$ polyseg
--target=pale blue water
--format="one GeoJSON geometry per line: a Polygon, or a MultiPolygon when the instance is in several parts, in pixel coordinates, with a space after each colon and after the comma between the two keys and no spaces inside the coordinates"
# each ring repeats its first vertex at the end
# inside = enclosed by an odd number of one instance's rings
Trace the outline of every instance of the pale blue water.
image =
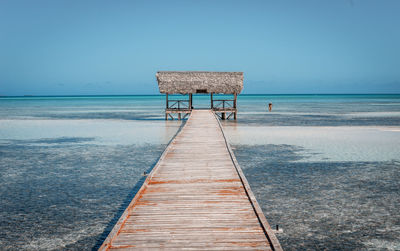
{"type": "MultiPolygon", "coordinates": [[[[400,153],[400,107],[400,95],[240,95],[238,101],[239,116],[237,122],[230,121],[223,123],[235,149],[237,157],[270,223],[279,224],[285,232],[277,236],[286,250],[313,250],[317,249],[340,250],[368,249],[373,250],[399,250],[400,216],[397,210],[400,206],[400,153]],[[273,102],[273,112],[266,112],[268,102],[273,102]]],[[[143,171],[151,169],[169,141],[181,126],[179,121],[164,121],[165,96],[149,96],[36,97],[0,97],[0,250],[89,250],[99,245],[141,185],[143,171]]],[[[194,108],[208,108],[209,96],[194,96],[194,108]]]]}

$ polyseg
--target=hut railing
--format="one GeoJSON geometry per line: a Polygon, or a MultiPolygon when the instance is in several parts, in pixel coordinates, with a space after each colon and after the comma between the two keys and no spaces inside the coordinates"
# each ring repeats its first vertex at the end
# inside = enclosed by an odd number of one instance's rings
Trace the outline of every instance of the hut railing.
{"type": "Polygon", "coordinates": [[[212,92],[211,95],[211,109],[214,110],[215,114],[221,118],[222,120],[229,119],[232,115],[234,119],[235,121],[237,117],[237,95],[235,92],[233,95],[233,99],[214,99],[213,94],[212,92]]]}
{"type": "Polygon", "coordinates": [[[188,100],[168,100],[168,109],[190,109],[190,101],[188,100]]]}
{"type": "Polygon", "coordinates": [[[190,99],[169,99],[168,94],[166,94],[166,101],[165,120],[169,118],[174,119],[174,115],[176,115],[179,120],[186,118],[191,112],[192,108],[192,94],[189,94],[188,97],[190,99]],[[182,119],[182,115],[183,113],[183,117],[182,119]]]}
{"type": "Polygon", "coordinates": [[[213,100],[213,108],[217,108],[215,109],[222,108],[234,108],[234,101],[233,99],[231,100],[213,100]]]}

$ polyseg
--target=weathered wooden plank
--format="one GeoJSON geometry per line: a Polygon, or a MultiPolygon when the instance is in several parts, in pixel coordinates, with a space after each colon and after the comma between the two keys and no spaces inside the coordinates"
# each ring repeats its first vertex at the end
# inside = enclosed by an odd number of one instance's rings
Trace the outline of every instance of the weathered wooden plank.
{"type": "Polygon", "coordinates": [[[168,146],[158,162],[114,228],[99,250],[135,250],[139,249],[166,250],[281,250],[280,245],[273,232],[270,228],[242,172],[224,135],[221,125],[212,111],[204,110],[193,110],[189,119],[183,128],[168,146]]]}
{"type": "Polygon", "coordinates": [[[244,242],[232,243],[227,243],[213,243],[213,245],[208,244],[196,243],[191,244],[190,247],[181,247],[184,245],[170,244],[163,244],[161,248],[159,244],[152,244],[144,243],[146,244],[139,243],[136,245],[128,245],[116,247],[112,247],[111,250],[125,250],[123,251],[132,250],[136,250],[140,249],[149,250],[233,250],[231,251],[238,250],[273,250],[266,245],[261,243],[249,242],[248,243],[244,242]]]}

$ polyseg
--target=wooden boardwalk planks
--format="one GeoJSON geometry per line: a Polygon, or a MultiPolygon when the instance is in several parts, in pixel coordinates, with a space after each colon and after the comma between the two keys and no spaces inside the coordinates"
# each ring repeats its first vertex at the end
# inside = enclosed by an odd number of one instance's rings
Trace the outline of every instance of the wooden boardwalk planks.
{"type": "Polygon", "coordinates": [[[169,145],[139,191],[134,198],[99,250],[138,250],[142,249],[183,250],[282,250],[280,245],[263,214],[226,140],[221,126],[217,118],[211,110],[194,110],[183,128],[169,145]]]}

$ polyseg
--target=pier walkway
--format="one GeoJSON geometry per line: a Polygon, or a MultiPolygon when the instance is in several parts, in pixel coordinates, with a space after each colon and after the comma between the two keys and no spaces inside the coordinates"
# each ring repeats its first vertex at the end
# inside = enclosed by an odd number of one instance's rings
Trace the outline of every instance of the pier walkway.
{"type": "Polygon", "coordinates": [[[193,110],[188,120],[180,132],[171,142],[150,174],[101,247],[100,250],[210,250],[282,250],[280,245],[261,210],[237,162],[229,145],[226,140],[221,126],[215,114],[210,110],[193,110]]]}

